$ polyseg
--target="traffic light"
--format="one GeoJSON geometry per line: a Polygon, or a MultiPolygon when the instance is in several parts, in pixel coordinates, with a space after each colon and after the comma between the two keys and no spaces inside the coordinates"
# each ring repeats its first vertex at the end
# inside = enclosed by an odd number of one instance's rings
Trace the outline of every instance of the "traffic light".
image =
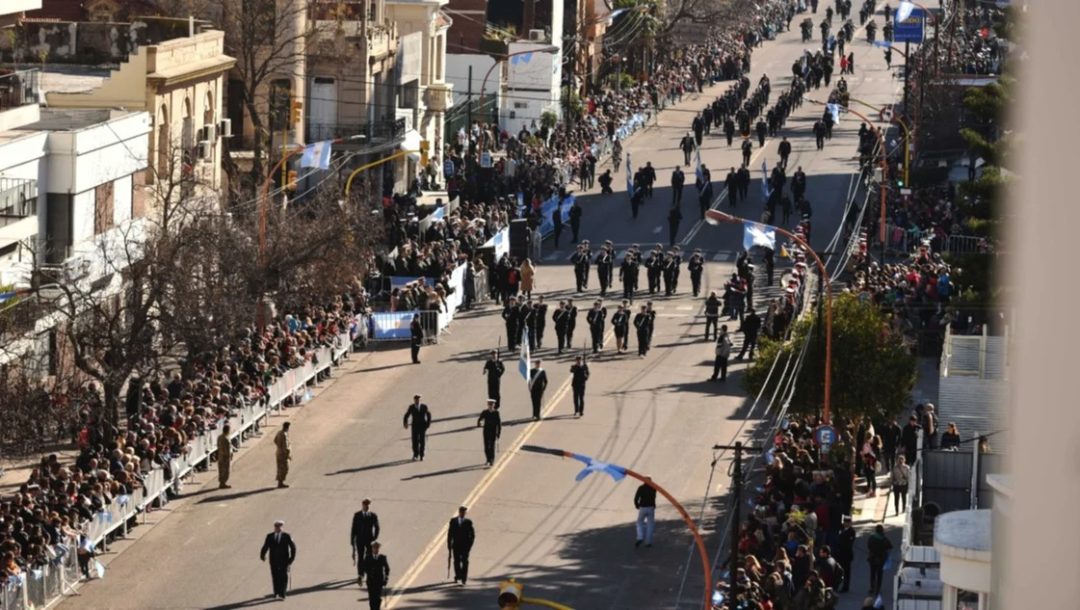
{"type": "Polygon", "coordinates": [[[427,167],[429,160],[430,142],[426,140],[421,140],[420,145],[420,163],[422,167],[427,167]]]}
{"type": "Polygon", "coordinates": [[[303,102],[298,100],[294,100],[290,102],[289,119],[289,126],[295,126],[301,122],[301,118],[303,106],[303,102]]]}
{"type": "Polygon", "coordinates": [[[521,603],[523,595],[523,586],[513,579],[509,579],[500,583],[499,588],[498,604],[499,608],[510,609],[516,609],[521,603]]]}
{"type": "Polygon", "coordinates": [[[297,188],[298,174],[296,170],[288,170],[287,175],[285,189],[289,191],[295,191],[297,188]]]}

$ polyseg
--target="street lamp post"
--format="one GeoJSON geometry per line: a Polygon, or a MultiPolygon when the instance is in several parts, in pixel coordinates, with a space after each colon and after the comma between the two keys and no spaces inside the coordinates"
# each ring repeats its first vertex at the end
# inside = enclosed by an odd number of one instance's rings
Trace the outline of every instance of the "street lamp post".
{"type": "MultiPolygon", "coordinates": [[[[806,241],[784,228],[776,225],[766,225],[796,243],[811,256],[819,271],[826,295],[825,308],[825,359],[823,405],[822,412],[824,424],[829,425],[831,421],[831,381],[832,359],[832,293],[831,280],[824,263],[813,249],[806,241]]],[[[721,223],[740,224],[753,221],[714,209],[709,209],[706,213],[706,222],[713,225],[721,223]]]]}

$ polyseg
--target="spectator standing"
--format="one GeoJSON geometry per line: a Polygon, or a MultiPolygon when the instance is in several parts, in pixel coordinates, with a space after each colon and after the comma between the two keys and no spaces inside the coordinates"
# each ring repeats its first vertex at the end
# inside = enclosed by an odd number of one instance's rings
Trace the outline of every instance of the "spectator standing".
{"type": "Polygon", "coordinates": [[[424,337],[424,331],[420,319],[420,314],[414,314],[410,327],[410,334],[411,356],[413,364],[420,364],[419,355],[420,350],[424,337]]]}
{"type": "Polygon", "coordinates": [[[274,441],[276,452],[276,460],[277,472],[276,476],[278,488],[286,488],[290,486],[285,483],[289,469],[289,462],[291,459],[291,445],[289,437],[290,422],[284,422],[281,429],[275,436],[274,441]]]}
{"type": "Polygon", "coordinates": [[[222,426],[221,434],[217,438],[217,460],[219,484],[219,489],[228,489],[232,487],[228,483],[230,475],[230,470],[233,453],[233,447],[229,437],[230,431],[230,427],[227,423],[222,426]]]}
{"type": "Polygon", "coordinates": [[[879,524],[875,526],[874,531],[867,540],[867,559],[870,569],[870,592],[875,595],[880,593],[883,579],[884,567],[887,561],[893,545],[886,537],[883,526],[879,524]]]}
{"type": "Polygon", "coordinates": [[[955,423],[949,423],[946,430],[941,437],[940,449],[958,449],[960,445],[960,436],[955,423]]]}
{"type": "Polygon", "coordinates": [[[894,495],[894,506],[896,514],[898,515],[902,506],[906,512],[906,500],[908,492],[910,476],[910,469],[904,456],[899,456],[896,463],[890,472],[891,493],[894,495]]]}
{"type": "Polygon", "coordinates": [[[727,331],[727,325],[721,325],[715,347],[714,371],[710,379],[712,381],[716,381],[719,374],[719,381],[726,381],[728,361],[732,347],[732,343],[727,331]]]}

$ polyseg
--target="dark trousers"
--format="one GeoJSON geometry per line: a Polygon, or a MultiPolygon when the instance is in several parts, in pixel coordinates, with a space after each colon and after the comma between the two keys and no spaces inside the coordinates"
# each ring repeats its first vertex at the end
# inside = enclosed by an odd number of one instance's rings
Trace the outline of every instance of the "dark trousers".
{"type": "Polygon", "coordinates": [[[714,360],[714,369],[712,379],[717,379],[719,374],[719,379],[722,381],[726,380],[727,373],[728,359],[718,356],[714,360]]]}
{"type": "Polygon", "coordinates": [[[270,567],[272,579],[274,596],[284,596],[287,594],[288,580],[288,565],[271,563],[270,567]]]}
{"type": "Polygon", "coordinates": [[[649,347],[648,342],[648,333],[645,331],[640,331],[640,329],[637,333],[638,350],[638,354],[643,356],[646,355],[649,347]]]}
{"type": "Polygon", "coordinates": [[[496,444],[496,437],[494,432],[490,433],[485,432],[483,435],[483,439],[486,462],[493,463],[495,458],[496,444]]]}
{"type": "Polygon", "coordinates": [[[420,363],[419,359],[420,345],[418,342],[413,342],[411,345],[411,358],[413,363],[420,363]]]}
{"type": "Polygon", "coordinates": [[[879,593],[882,585],[884,563],[869,562],[870,570],[870,589],[873,594],[879,593]]]}
{"type": "Polygon", "coordinates": [[[690,275],[692,284],[692,288],[693,296],[697,297],[700,291],[702,277],[700,272],[692,272],[690,275]]]}
{"type": "Polygon", "coordinates": [[[520,340],[520,332],[514,325],[506,325],[507,343],[508,349],[512,350],[516,348],[519,340],[520,340]]]}
{"type": "Polygon", "coordinates": [[[900,513],[901,505],[906,512],[906,500],[908,492],[908,486],[899,486],[899,485],[892,488],[891,492],[894,494],[894,507],[897,515],[900,513]]]}
{"type": "Polygon", "coordinates": [[[369,583],[368,587],[369,605],[370,610],[381,610],[382,605],[383,587],[382,583],[374,586],[369,583]]]}
{"type": "Polygon", "coordinates": [[[591,328],[592,349],[593,353],[597,353],[602,348],[603,338],[603,327],[601,326],[591,328]]]}
{"type": "Polygon", "coordinates": [[[572,387],[574,410],[575,414],[579,414],[583,415],[585,403],[584,404],[585,392],[585,386],[572,385],[572,387]]]}
{"type": "Polygon", "coordinates": [[[356,555],[356,564],[358,571],[359,580],[362,582],[365,575],[364,567],[366,559],[372,555],[371,541],[362,542],[357,540],[355,549],[356,555]]]}
{"type": "Polygon", "coordinates": [[[852,559],[848,558],[843,558],[845,559],[839,560],[839,563],[844,572],[843,578],[838,587],[838,592],[845,592],[849,591],[851,578],[851,569],[852,559]]]}
{"type": "Polygon", "coordinates": [[[891,472],[895,464],[896,460],[896,450],[894,447],[893,449],[884,451],[883,456],[884,468],[885,472],[891,472]]]}
{"type": "Polygon", "coordinates": [[[682,194],[684,187],[680,186],[674,187],[672,187],[673,193],[673,204],[677,205],[681,204],[682,194]]]}
{"type": "Polygon", "coordinates": [[[688,166],[690,165],[691,159],[691,151],[687,150],[683,150],[684,156],[684,164],[688,166]]]}
{"type": "Polygon", "coordinates": [[[543,396],[542,392],[533,392],[531,395],[532,407],[533,415],[534,419],[539,419],[540,417],[543,396]]]}
{"type": "Polygon", "coordinates": [[[757,343],[757,335],[749,335],[744,337],[744,342],[741,350],[737,357],[741,360],[749,348],[749,355],[752,360],[757,343]]]}
{"type": "Polygon", "coordinates": [[[572,346],[573,335],[575,327],[571,326],[566,329],[566,346],[568,350],[572,346]]]}
{"type": "Polygon", "coordinates": [[[453,552],[453,559],[455,579],[464,583],[467,579],[469,562],[469,550],[459,550],[455,549],[453,552]]]}
{"type": "Polygon", "coordinates": [[[623,281],[623,298],[628,300],[632,302],[633,300],[634,286],[631,282],[623,281]]]}
{"type": "Polygon", "coordinates": [[[718,323],[719,317],[712,315],[706,315],[705,328],[705,339],[708,340],[713,337],[718,335],[718,323]],[[709,332],[711,327],[711,333],[709,332]]]}
{"type": "Polygon", "coordinates": [[[488,398],[494,400],[495,400],[495,408],[499,409],[501,405],[501,388],[497,385],[488,385],[488,398]]]}
{"type": "Polygon", "coordinates": [[[558,349],[559,353],[562,353],[567,343],[566,338],[566,332],[562,331],[556,330],[558,349]]]}
{"type": "Polygon", "coordinates": [[[413,458],[423,459],[425,451],[426,439],[425,431],[413,428],[411,437],[412,441],[412,446],[413,458]]]}
{"type": "Polygon", "coordinates": [[[537,323],[535,327],[535,338],[537,348],[542,348],[544,331],[546,327],[546,324],[541,324],[537,323]]]}

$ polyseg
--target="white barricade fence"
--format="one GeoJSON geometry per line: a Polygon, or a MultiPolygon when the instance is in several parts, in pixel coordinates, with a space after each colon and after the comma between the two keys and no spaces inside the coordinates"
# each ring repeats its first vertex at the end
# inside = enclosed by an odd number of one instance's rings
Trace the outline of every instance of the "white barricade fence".
{"type": "Polygon", "coordinates": [[[30,568],[15,578],[9,578],[5,584],[0,586],[0,610],[19,610],[44,607],[51,601],[64,593],[80,580],[77,553],[78,539],[70,536],[62,543],[47,548],[48,563],[40,567],[30,568]]]}

